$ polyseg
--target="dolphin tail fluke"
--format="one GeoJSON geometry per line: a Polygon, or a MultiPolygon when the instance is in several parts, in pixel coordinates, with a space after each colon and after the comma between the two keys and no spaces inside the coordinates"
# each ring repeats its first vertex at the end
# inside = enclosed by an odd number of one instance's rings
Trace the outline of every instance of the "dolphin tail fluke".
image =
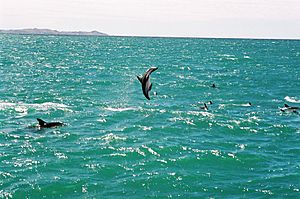
{"type": "Polygon", "coordinates": [[[47,123],[41,119],[37,118],[38,121],[40,126],[43,126],[47,123]]]}
{"type": "Polygon", "coordinates": [[[149,75],[153,72],[159,68],[157,67],[153,67],[149,69],[148,70],[146,73],[148,75],[149,75]]]}
{"type": "Polygon", "coordinates": [[[204,103],[205,109],[208,110],[208,105],[207,107],[206,103],[204,103]]]}

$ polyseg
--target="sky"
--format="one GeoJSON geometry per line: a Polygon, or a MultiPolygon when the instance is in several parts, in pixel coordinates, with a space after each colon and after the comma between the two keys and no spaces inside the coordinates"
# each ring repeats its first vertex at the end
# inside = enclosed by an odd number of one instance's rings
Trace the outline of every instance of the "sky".
{"type": "Polygon", "coordinates": [[[190,37],[249,38],[277,38],[300,39],[300,0],[0,0],[0,29],[43,28],[54,29],[64,31],[90,31],[95,30],[106,33],[110,35],[131,36],[155,36],[190,37]]]}

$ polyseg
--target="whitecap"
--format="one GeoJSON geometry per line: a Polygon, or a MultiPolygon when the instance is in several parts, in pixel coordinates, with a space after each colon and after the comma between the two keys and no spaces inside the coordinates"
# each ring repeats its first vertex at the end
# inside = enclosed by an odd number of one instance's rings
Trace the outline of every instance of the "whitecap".
{"type": "Polygon", "coordinates": [[[221,156],[221,152],[218,150],[210,150],[211,154],[217,156],[221,156]]]}
{"type": "Polygon", "coordinates": [[[188,118],[185,122],[186,124],[191,125],[195,125],[193,122],[193,120],[188,118]]]}
{"type": "Polygon", "coordinates": [[[4,101],[0,102],[0,110],[4,110],[12,108],[13,109],[17,112],[24,115],[24,114],[27,115],[27,112],[29,108],[33,108],[37,110],[41,110],[56,109],[66,111],[71,111],[67,105],[58,103],[48,102],[43,103],[39,104],[29,104],[21,102],[14,103],[8,102],[2,102],[4,101]]]}
{"type": "Polygon", "coordinates": [[[152,127],[148,126],[150,127],[146,126],[143,126],[141,125],[139,126],[143,131],[147,131],[152,129],[152,127]]]}
{"type": "Polygon", "coordinates": [[[13,108],[16,104],[15,103],[5,102],[0,102],[0,110],[4,110],[9,108],[13,108]]]}
{"type": "Polygon", "coordinates": [[[120,112],[132,110],[138,110],[136,108],[132,107],[123,108],[119,108],[107,107],[108,108],[103,108],[106,110],[116,112],[120,112]]]}
{"type": "Polygon", "coordinates": [[[18,115],[17,118],[20,118],[26,116],[28,113],[28,108],[22,104],[17,103],[1,102],[0,103],[0,110],[13,109],[15,110],[18,115]]]}
{"type": "Polygon", "coordinates": [[[236,155],[232,153],[228,153],[227,155],[232,158],[236,158],[236,155]]]}
{"type": "Polygon", "coordinates": [[[107,122],[108,121],[104,118],[101,118],[96,121],[103,123],[107,122]]]}
{"type": "Polygon", "coordinates": [[[236,147],[241,148],[239,149],[244,150],[245,149],[247,145],[243,144],[237,144],[236,147]]]}
{"type": "Polygon", "coordinates": [[[204,111],[188,111],[187,114],[190,115],[200,116],[200,115],[208,117],[214,117],[214,114],[204,111]]]}
{"type": "Polygon", "coordinates": [[[101,137],[101,139],[108,142],[116,140],[126,140],[126,138],[125,137],[121,137],[113,134],[114,133],[111,133],[107,134],[101,137]]]}
{"type": "Polygon", "coordinates": [[[226,60],[233,60],[234,61],[239,59],[234,56],[236,55],[224,54],[220,54],[217,56],[219,56],[225,59],[226,60]]]}
{"type": "Polygon", "coordinates": [[[46,103],[36,104],[23,104],[28,106],[34,108],[38,110],[45,110],[52,109],[65,110],[69,110],[67,105],[58,103],[48,102],[44,102],[46,103]]]}
{"type": "Polygon", "coordinates": [[[207,112],[201,112],[199,113],[203,116],[212,117],[214,116],[214,114],[207,112]]]}
{"type": "Polygon", "coordinates": [[[110,156],[120,156],[125,157],[127,155],[124,153],[114,153],[109,155],[110,156]]]}
{"type": "Polygon", "coordinates": [[[57,158],[62,159],[68,159],[68,155],[67,157],[64,153],[56,152],[54,154],[57,158]]]}
{"type": "Polygon", "coordinates": [[[218,54],[218,56],[225,57],[231,57],[235,55],[225,54],[218,54]]]}
{"type": "Polygon", "coordinates": [[[143,145],[141,146],[149,151],[147,152],[149,152],[154,155],[160,157],[160,154],[159,154],[151,148],[145,145],[143,145]]]}
{"type": "Polygon", "coordinates": [[[261,121],[261,119],[260,118],[256,116],[251,116],[253,117],[249,117],[247,121],[251,122],[254,121],[261,121]]]}
{"type": "Polygon", "coordinates": [[[13,198],[13,197],[12,193],[4,191],[5,190],[0,190],[0,198],[13,198]]]}
{"type": "Polygon", "coordinates": [[[284,99],[289,102],[294,103],[300,103],[300,101],[299,99],[298,101],[296,97],[292,97],[286,96],[284,99]]]}
{"type": "Polygon", "coordinates": [[[234,61],[239,59],[234,57],[230,57],[225,59],[230,60],[234,61]]]}
{"type": "Polygon", "coordinates": [[[192,115],[199,116],[201,113],[198,111],[188,111],[187,113],[188,115],[192,115]]]}
{"type": "Polygon", "coordinates": [[[157,161],[163,163],[167,164],[167,161],[162,159],[157,159],[157,161]]]}
{"type": "Polygon", "coordinates": [[[26,107],[22,106],[17,106],[16,108],[15,106],[15,111],[21,113],[27,113],[27,109],[28,110],[26,107]]]}

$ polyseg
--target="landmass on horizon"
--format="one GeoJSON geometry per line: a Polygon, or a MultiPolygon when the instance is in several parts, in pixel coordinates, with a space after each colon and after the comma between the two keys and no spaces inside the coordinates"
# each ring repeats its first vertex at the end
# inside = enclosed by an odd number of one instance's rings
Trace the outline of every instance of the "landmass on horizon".
{"type": "Polygon", "coordinates": [[[85,31],[61,31],[49,29],[27,28],[29,29],[16,29],[4,30],[0,30],[0,33],[15,34],[26,34],[45,35],[78,35],[99,36],[108,36],[108,34],[96,31],[89,31],[91,32],[85,31]]]}

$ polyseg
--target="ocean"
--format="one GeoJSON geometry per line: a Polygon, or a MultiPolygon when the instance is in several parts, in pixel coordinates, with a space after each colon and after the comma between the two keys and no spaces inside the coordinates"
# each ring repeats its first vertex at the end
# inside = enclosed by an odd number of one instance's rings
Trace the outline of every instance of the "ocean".
{"type": "Polygon", "coordinates": [[[283,112],[279,110],[286,104],[300,107],[300,40],[209,39],[191,38],[104,37],[86,36],[50,36],[0,34],[0,198],[221,198],[300,198],[300,112],[283,112]],[[151,67],[159,67],[151,76],[152,88],[149,101],[143,96],[141,85],[136,76],[142,76],[151,67]],[[65,126],[54,128],[38,128],[37,117],[49,122],[63,122],[65,126]],[[207,111],[200,108],[209,102],[207,111]]]}

